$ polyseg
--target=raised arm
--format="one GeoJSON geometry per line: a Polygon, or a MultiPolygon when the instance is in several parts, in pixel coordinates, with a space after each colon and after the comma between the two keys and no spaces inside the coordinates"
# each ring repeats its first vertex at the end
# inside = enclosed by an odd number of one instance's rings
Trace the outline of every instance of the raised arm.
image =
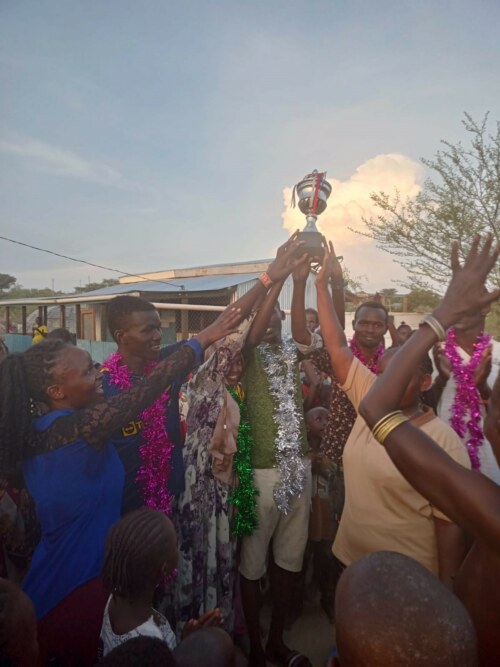
{"type": "MultiPolygon", "coordinates": [[[[403,422],[388,435],[383,444],[394,463],[411,484],[434,505],[455,522],[483,541],[497,548],[500,541],[500,488],[486,477],[466,469],[454,461],[427,436],[408,422],[403,422]]],[[[397,409],[401,397],[422,357],[436,342],[440,328],[447,329],[467,314],[479,310],[500,296],[500,289],[488,294],[484,289],[485,279],[497,260],[500,249],[491,250],[492,241],[490,236],[479,250],[479,237],[476,237],[463,267],[459,265],[456,244],[452,253],[453,277],[443,300],[433,313],[428,325],[420,327],[395,356],[383,374],[378,379],[361,404],[360,413],[372,429],[383,416],[397,409]]]]}
{"type": "Polygon", "coordinates": [[[201,363],[203,348],[234,331],[241,318],[239,309],[230,306],[209,326],[171,355],[158,363],[150,374],[139,383],[115,396],[93,406],[72,413],[55,421],[53,426],[47,431],[47,450],[55,449],[79,439],[83,440],[96,449],[101,448],[123,424],[133,419],[160,396],[172,383],[178,377],[184,378],[193,368],[201,363]]]}
{"type": "MultiPolygon", "coordinates": [[[[305,294],[307,279],[310,272],[310,265],[308,263],[296,269],[293,273],[293,289],[291,313],[291,322],[292,336],[295,342],[301,345],[310,346],[312,342],[311,333],[306,326],[305,303],[305,294]]],[[[329,276],[328,281],[331,287],[333,306],[342,327],[345,328],[345,311],[344,282],[341,264],[333,252],[329,256],[329,261],[328,272],[329,276]]]]}
{"type": "Polygon", "coordinates": [[[316,279],[317,303],[321,332],[325,346],[329,354],[333,371],[339,383],[344,385],[353,359],[353,355],[348,345],[344,330],[335,310],[328,286],[331,276],[332,266],[331,257],[336,256],[331,241],[328,245],[325,240],[325,252],[322,267],[316,279]]]}

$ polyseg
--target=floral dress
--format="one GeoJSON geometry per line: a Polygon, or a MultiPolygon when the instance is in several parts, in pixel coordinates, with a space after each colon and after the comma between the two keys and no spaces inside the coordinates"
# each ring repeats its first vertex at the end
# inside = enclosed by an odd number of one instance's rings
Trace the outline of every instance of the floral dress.
{"type": "Polygon", "coordinates": [[[235,445],[239,422],[239,408],[225,387],[225,378],[230,369],[233,358],[242,349],[250,324],[251,317],[241,324],[238,331],[219,342],[212,353],[190,381],[187,388],[188,404],[184,453],[185,477],[185,491],[179,496],[177,522],[180,530],[178,575],[174,584],[173,599],[167,602],[167,614],[178,637],[185,622],[217,607],[221,610],[226,631],[232,633],[234,622],[233,604],[236,569],[236,539],[230,534],[231,508],[229,494],[236,480],[232,470],[232,456],[236,450],[235,445]],[[222,430],[225,434],[223,445],[214,443],[214,436],[222,430]]]}

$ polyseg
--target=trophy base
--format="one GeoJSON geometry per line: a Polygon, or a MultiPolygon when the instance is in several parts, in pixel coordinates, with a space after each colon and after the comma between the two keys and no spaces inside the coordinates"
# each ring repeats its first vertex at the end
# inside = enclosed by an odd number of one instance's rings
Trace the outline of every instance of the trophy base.
{"type": "Polygon", "coordinates": [[[305,243],[296,250],[295,255],[296,257],[300,257],[306,252],[314,259],[321,263],[323,259],[324,253],[322,234],[315,231],[304,231],[298,233],[297,241],[302,241],[305,243]]]}

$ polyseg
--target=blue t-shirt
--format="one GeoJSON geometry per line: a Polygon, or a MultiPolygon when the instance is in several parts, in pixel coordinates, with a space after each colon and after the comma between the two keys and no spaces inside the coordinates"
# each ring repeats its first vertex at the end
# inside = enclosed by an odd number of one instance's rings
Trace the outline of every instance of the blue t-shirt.
{"type": "MultiPolygon", "coordinates": [[[[142,425],[138,415],[136,419],[123,426],[120,432],[113,436],[112,441],[122,461],[125,471],[125,483],[123,496],[122,515],[144,506],[144,502],[136,482],[137,474],[142,462],[139,448],[142,443],[141,431],[142,425]]],[[[180,426],[179,403],[179,391],[186,378],[180,376],[172,383],[170,391],[170,399],[165,411],[166,429],[173,448],[171,458],[171,472],[168,485],[170,491],[175,495],[179,495],[184,489],[184,470],[182,452],[182,435],[180,426]]],[[[165,359],[186,344],[193,348],[196,356],[195,365],[201,365],[203,350],[197,340],[185,340],[162,348],[159,359],[165,359]]],[[[103,364],[102,384],[105,397],[109,397],[119,394],[122,390],[111,382],[103,364]]],[[[142,380],[141,376],[132,374],[132,380],[134,384],[142,380]]]]}
{"type": "MultiPolygon", "coordinates": [[[[119,519],[124,480],[124,468],[113,445],[108,443],[99,452],[81,439],[60,448],[26,460],[23,469],[26,485],[35,502],[37,515],[41,528],[42,537],[35,550],[30,568],[22,586],[33,602],[39,620],[75,589],[100,574],[104,556],[105,539],[110,528],[119,519]]],[[[59,418],[72,413],[70,409],[53,411],[34,420],[34,427],[42,433],[59,418]]]]}

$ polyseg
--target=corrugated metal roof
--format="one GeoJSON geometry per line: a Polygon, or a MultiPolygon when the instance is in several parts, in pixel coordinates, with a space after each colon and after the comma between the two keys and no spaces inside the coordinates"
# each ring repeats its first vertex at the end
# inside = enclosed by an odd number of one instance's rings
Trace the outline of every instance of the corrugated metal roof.
{"type": "Polygon", "coordinates": [[[134,283],[120,284],[88,292],[78,294],[82,299],[86,296],[102,296],[126,294],[133,292],[153,292],[178,293],[182,291],[191,292],[205,292],[224,289],[236,286],[249,281],[256,280],[261,273],[250,273],[246,274],[214,275],[186,278],[171,280],[172,284],[166,281],[142,281],[134,283]],[[184,290],[180,287],[184,286],[184,290]]]}

